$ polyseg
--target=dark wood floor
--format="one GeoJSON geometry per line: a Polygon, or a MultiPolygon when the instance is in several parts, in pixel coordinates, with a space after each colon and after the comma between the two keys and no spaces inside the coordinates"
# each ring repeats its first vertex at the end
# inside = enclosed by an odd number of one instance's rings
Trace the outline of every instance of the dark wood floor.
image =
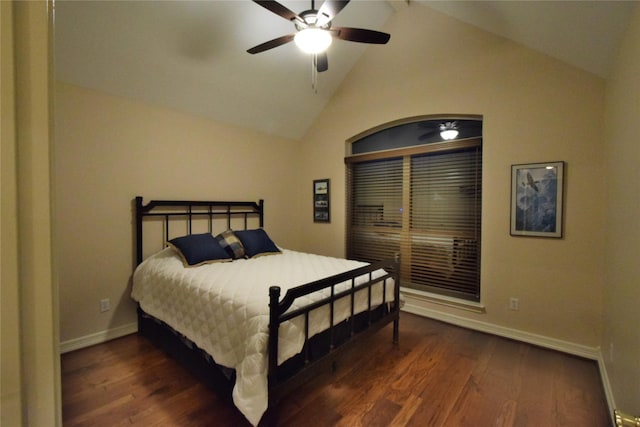
{"type": "MultiPolygon", "coordinates": [[[[339,361],[336,372],[323,374],[285,398],[278,408],[280,426],[475,426],[559,426],[602,427],[611,425],[596,362],[402,313],[400,345],[392,346],[390,326],[371,337],[358,350],[350,351],[339,361]]],[[[62,355],[62,376],[63,418],[65,426],[250,426],[227,398],[219,396],[202,385],[172,360],[142,337],[133,335],[62,355]]]]}

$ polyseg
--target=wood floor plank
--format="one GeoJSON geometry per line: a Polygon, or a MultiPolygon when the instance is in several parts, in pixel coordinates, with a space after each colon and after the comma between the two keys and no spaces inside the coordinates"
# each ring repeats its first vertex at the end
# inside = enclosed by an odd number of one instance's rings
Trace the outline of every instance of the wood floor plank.
{"type": "Polygon", "coordinates": [[[520,345],[508,340],[492,337],[495,343],[490,349],[489,357],[483,370],[474,372],[463,387],[454,407],[447,418],[447,425],[464,425],[469,422],[468,415],[473,413],[478,425],[511,425],[504,422],[512,417],[510,415],[514,408],[513,404],[517,399],[521,385],[521,379],[519,373],[521,368],[522,356],[520,345]]]}
{"type": "Polygon", "coordinates": [[[516,413],[520,425],[527,426],[539,426],[548,420],[556,418],[554,401],[558,398],[555,388],[555,379],[558,374],[557,370],[559,359],[567,356],[535,347],[528,347],[525,356],[525,365],[529,369],[522,369],[520,373],[524,386],[520,391],[516,413]]]}
{"type": "Polygon", "coordinates": [[[443,339],[432,353],[425,355],[428,359],[430,364],[424,381],[418,386],[416,391],[426,404],[418,410],[408,424],[410,426],[419,426],[423,425],[438,426],[443,425],[453,408],[456,401],[474,368],[474,361],[468,357],[460,356],[457,351],[459,342],[463,341],[467,338],[470,331],[459,328],[448,328],[447,333],[443,335],[443,339]]]}
{"type": "MultiPolygon", "coordinates": [[[[319,375],[287,396],[278,406],[279,427],[322,426],[421,426],[488,426],[520,427],[561,426],[602,427],[611,424],[596,362],[458,327],[402,312],[400,326],[400,344],[391,345],[391,326],[368,338],[362,345],[347,352],[336,361],[336,369],[319,375]]],[[[249,423],[232,404],[229,396],[221,396],[208,389],[172,359],[141,336],[132,335],[98,345],[62,355],[63,421],[65,427],[89,426],[96,427],[144,426],[249,427],[249,423]]]]}
{"type": "Polygon", "coordinates": [[[559,360],[560,370],[555,382],[558,417],[569,425],[583,425],[594,417],[599,418],[606,416],[606,408],[599,404],[605,398],[601,382],[596,365],[580,358],[572,357],[567,357],[559,360]]]}
{"type": "Polygon", "coordinates": [[[404,403],[403,403],[400,411],[396,415],[389,425],[395,427],[403,427],[407,425],[409,421],[414,415],[418,408],[423,405],[423,400],[419,397],[413,394],[408,396],[404,403]]]}

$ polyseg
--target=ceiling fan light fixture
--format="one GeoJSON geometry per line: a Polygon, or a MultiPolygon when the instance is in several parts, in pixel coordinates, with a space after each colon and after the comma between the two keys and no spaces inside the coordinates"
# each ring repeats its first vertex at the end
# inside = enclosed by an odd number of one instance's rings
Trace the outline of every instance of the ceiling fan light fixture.
{"type": "Polygon", "coordinates": [[[458,135],[459,133],[456,122],[447,122],[445,123],[440,125],[440,136],[445,140],[450,140],[455,139],[458,135]]]}
{"type": "Polygon", "coordinates": [[[306,53],[315,54],[322,53],[331,45],[332,37],[328,30],[317,28],[307,28],[299,31],[295,34],[294,40],[297,46],[306,53]]]}

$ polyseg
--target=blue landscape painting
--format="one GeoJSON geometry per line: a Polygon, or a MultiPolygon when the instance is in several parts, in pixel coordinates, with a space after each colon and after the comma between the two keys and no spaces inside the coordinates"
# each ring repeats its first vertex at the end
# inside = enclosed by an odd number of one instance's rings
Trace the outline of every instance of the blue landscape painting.
{"type": "Polygon", "coordinates": [[[558,185],[557,184],[557,168],[543,168],[519,169],[516,178],[517,182],[516,197],[515,227],[517,231],[543,232],[547,232],[551,233],[556,232],[557,200],[558,185]]]}

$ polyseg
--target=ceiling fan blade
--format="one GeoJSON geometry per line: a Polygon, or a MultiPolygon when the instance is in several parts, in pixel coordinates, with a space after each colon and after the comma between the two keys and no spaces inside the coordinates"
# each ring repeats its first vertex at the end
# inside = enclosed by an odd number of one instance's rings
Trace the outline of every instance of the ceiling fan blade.
{"type": "Polygon", "coordinates": [[[322,53],[317,54],[315,59],[316,63],[316,68],[317,72],[323,72],[328,70],[328,58],[326,52],[322,52],[322,53]]]}
{"type": "Polygon", "coordinates": [[[276,1],[268,0],[252,0],[256,3],[260,5],[270,11],[290,21],[296,20],[304,24],[304,20],[297,14],[286,7],[282,5],[276,1]]]}
{"type": "Polygon", "coordinates": [[[248,53],[253,54],[259,53],[285,44],[293,40],[294,38],[294,34],[291,34],[283,36],[277,38],[258,45],[254,47],[247,50],[248,53]]]}
{"type": "Polygon", "coordinates": [[[334,36],[340,39],[355,42],[377,44],[386,44],[390,38],[390,34],[372,30],[356,28],[340,27],[331,27],[331,31],[334,36]]]}
{"type": "Polygon", "coordinates": [[[340,1],[334,0],[325,0],[318,12],[316,25],[320,27],[325,25],[331,21],[351,0],[340,1]]]}

